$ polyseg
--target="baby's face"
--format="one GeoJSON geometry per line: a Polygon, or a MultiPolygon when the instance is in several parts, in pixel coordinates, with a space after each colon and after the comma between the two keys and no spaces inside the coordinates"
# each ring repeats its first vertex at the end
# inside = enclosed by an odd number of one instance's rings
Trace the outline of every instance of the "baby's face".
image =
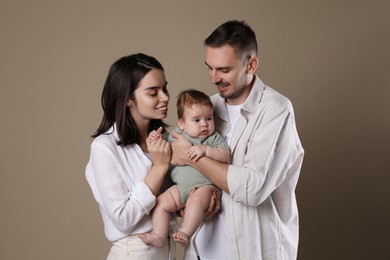
{"type": "Polygon", "coordinates": [[[199,138],[205,138],[213,134],[215,129],[213,115],[213,111],[212,107],[205,105],[200,104],[196,104],[191,106],[186,106],[183,114],[183,118],[178,121],[180,129],[192,137],[199,138]]]}

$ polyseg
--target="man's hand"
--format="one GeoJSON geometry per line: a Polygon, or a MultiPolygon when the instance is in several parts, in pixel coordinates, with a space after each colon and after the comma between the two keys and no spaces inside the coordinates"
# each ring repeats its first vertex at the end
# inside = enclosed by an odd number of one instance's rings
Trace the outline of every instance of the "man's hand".
{"type": "MultiPolygon", "coordinates": [[[[209,206],[204,212],[204,220],[209,220],[217,214],[218,214],[221,208],[221,197],[222,193],[220,189],[216,188],[211,197],[210,198],[209,206]]],[[[185,215],[185,207],[180,210],[180,214],[183,218],[185,215]]],[[[196,191],[196,187],[189,192],[188,196],[190,196],[196,191]]]]}
{"type": "Polygon", "coordinates": [[[188,151],[192,146],[191,142],[186,139],[183,135],[177,132],[174,132],[170,135],[176,140],[172,142],[171,141],[172,156],[171,163],[175,165],[188,165],[191,161],[188,157],[188,151]]]}
{"type": "Polygon", "coordinates": [[[210,199],[209,207],[204,213],[204,219],[207,220],[211,219],[214,216],[220,212],[221,206],[221,197],[222,193],[220,189],[216,189],[213,193],[210,199]]]}

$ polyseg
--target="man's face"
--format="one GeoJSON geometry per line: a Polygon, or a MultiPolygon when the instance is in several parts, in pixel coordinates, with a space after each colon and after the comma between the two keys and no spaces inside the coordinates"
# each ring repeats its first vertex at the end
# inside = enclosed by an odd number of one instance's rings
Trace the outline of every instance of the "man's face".
{"type": "Polygon", "coordinates": [[[227,103],[233,105],[242,104],[249,94],[251,88],[250,84],[253,78],[253,72],[248,70],[248,62],[240,59],[235,52],[233,47],[229,45],[225,45],[221,47],[206,47],[206,60],[205,62],[208,67],[208,72],[212,83],[216,85],[218,91],[221,97],[225,98],[227,103]]]}

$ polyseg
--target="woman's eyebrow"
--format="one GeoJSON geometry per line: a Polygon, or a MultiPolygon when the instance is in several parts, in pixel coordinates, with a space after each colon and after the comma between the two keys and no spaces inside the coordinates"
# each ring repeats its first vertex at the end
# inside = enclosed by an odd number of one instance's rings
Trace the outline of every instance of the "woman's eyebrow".
{"type": "Polygon", "coordinates": [[[158,86],[152,86],[146,87],[145,86],[144,91],[153,90],[157,89],[164,88],[167,86],[168,82],[165,82],[165,83],[162,87],[158,86]]]}

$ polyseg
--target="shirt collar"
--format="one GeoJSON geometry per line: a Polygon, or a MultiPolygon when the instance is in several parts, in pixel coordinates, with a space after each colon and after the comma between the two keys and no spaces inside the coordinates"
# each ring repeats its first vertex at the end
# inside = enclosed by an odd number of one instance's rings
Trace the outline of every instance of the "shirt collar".
{"type": "Polygon", "coordinates": [[[242,105],[242,109],[249,112],[249,113],[253,113],[257,110],[257,106],[260,102],[262,98],[265,87],[264,83],[262,82],[258,76],[255,76],[255,80],[253,86],[249,95],[242,105]]]}
{"type": "Polygon", "coordinates": [[[118,142],[119,140],[119,136],[117,130],[116,123],[114,123],[114,125],[109,128],[106,132],[105,134],[110,135],[111,135],[115,142],[118,142]]]}

